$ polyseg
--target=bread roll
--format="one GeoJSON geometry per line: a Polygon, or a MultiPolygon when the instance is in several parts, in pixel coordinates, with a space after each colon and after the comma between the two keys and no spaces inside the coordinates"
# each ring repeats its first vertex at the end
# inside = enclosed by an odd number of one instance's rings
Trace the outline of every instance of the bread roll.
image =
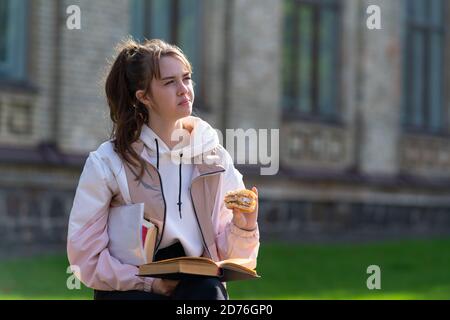
{"type": "Polygon", "coordinates": [[[241,210],[241,211],[249,213],[254,211],[256,207],[257,199],[257,195],[253,191],[246,189],[241,189],[243,190],[238,190],[227,192],[224,199],[225,204],[228,209],[236,208],[241,210]]]}

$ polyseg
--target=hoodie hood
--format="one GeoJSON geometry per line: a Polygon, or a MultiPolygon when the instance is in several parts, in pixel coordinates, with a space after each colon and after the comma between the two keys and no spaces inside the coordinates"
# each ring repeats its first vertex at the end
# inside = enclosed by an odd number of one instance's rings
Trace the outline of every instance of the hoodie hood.
{"type": "MultiPolygon", "coordinates": [[[[183,196],[183,180],[186,184],[186,178],[192,176],[192,166],[183,166],[183,164],[189,164],[196,163],[194,157],[200,157],[219,146],[219,141],[217,133],[208,123],[197,117],[190,116],[181,120],[183,129],[178,129],[173,132],[172,136],[172,140],[178,142],[172,150],[167,146],[153,130],[146,125],[143,125],[140,138],[148,148],[147,152],[151,162],[155,165],[162,178],[162,184],[174,185],[176,178],[178,181],[178,190],[176,206],[178,207],[179,216],[182,220],[182,198],[186,199],[188,195],[183,196]],[[178,170],[178,177],[172,175],[178,170]]],[[[173,199],[176,197],[171,195],[172,191],[167,191],[168,195],[168,199],[173,199]]],[[[169,200],[168,203],[169,207],[176,202],[169,200]]],[[[189,188],[185,185],[185,191],[189,188]]]]}
{"type": "Polygon", "coordinates": [[[177,145],[171,150],[169,148],[159,137],[154,131],[145,124],[143,125],[140,138],[149,149],[149,156],[156,156],[162,159],[164,158],[171,157],[178,162],[181,156],[186,161],[210,151],[219,146],[219,140],[217,132],[206,122],[197,117],[190,116],[182,119],[183,129],[179,129],[175,130],[172,136],[174,141],[178,141],[177,145]]]}

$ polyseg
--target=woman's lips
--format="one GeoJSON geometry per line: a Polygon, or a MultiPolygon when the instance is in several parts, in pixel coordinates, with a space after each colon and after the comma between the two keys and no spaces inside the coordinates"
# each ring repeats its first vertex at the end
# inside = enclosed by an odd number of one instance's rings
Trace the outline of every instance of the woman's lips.
{"type": "Polygon", "coordinates": [[[183,101],[179,103],[179,105],[184,106],[189,105],[190,100],[183,100],[183,101]]]}

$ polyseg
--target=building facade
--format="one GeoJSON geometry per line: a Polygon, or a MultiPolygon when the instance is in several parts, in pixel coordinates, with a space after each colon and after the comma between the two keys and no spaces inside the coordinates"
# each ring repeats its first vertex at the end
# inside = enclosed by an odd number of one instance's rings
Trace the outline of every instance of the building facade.
{"type": "Polygon", "coordinates": [[[264,238],[301,240],[375,239],[449,234],[450,228],[450,98],[448,94],[450,39],[447,26],[450,20],[450,6],[443,0],[157,0],[0,0],[0,248],[5,251],[12,245],[23,247],[40,244],[45,247],[65,245],[68,217],[81,170],[88,154],[109,138],[111,127],[102,84],[108,61],[113,58],[115,45],[130,34],[137,39],[160,38],[179,45],[193,62],[196,87],[195,112],[224,133],[226,128],[258,129],[279,129],[279,141],[272,150],[279,149],[279,172],[275,175],[260,175],[259,166],[239,166],[247,186],[258,185],[261,197],[260,226],[264,238]],[[367,21],[377,16],[377,7],[382,29],[370,29],[367,21]],[[81,28],[70,28],[70,21],[78,15],[81,28]]]}

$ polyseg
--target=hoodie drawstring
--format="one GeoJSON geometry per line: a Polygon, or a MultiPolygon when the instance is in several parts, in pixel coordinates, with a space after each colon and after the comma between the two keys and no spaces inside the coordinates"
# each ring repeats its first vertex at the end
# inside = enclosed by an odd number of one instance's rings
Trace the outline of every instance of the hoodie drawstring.
{"type": "Polygon", "coordinates": [[[155,140],[157,152],[157,168],[159,171],[159,146],[158,141],[156,138],[155,140]]]}
{"type": "Polygon", "coordinates": [[[182,219],[181,210],[181,206],[182,204],[181,199],[181,195],[182,177],[182,161],[183,153],[181,153],[180,156],[179,173],[179,191],[178,202],[177,204],[179,208],[179,211],[180,219],[182,219]]]}
{"type": "MultiPolygon", "coordinates": [[[[182,219],[181,208],[182,203],[181,200],[181,196],[182,178],[182,161],[183,153],[180,154],[179,174],[179,189],[178,202],[177,204],[179,209],[179,213],[180,219],[182,219]]],[[[157,168],[159,171],[159,146],[158,141],[156,138],[155,140],[157,152],[157,168]]]]}

